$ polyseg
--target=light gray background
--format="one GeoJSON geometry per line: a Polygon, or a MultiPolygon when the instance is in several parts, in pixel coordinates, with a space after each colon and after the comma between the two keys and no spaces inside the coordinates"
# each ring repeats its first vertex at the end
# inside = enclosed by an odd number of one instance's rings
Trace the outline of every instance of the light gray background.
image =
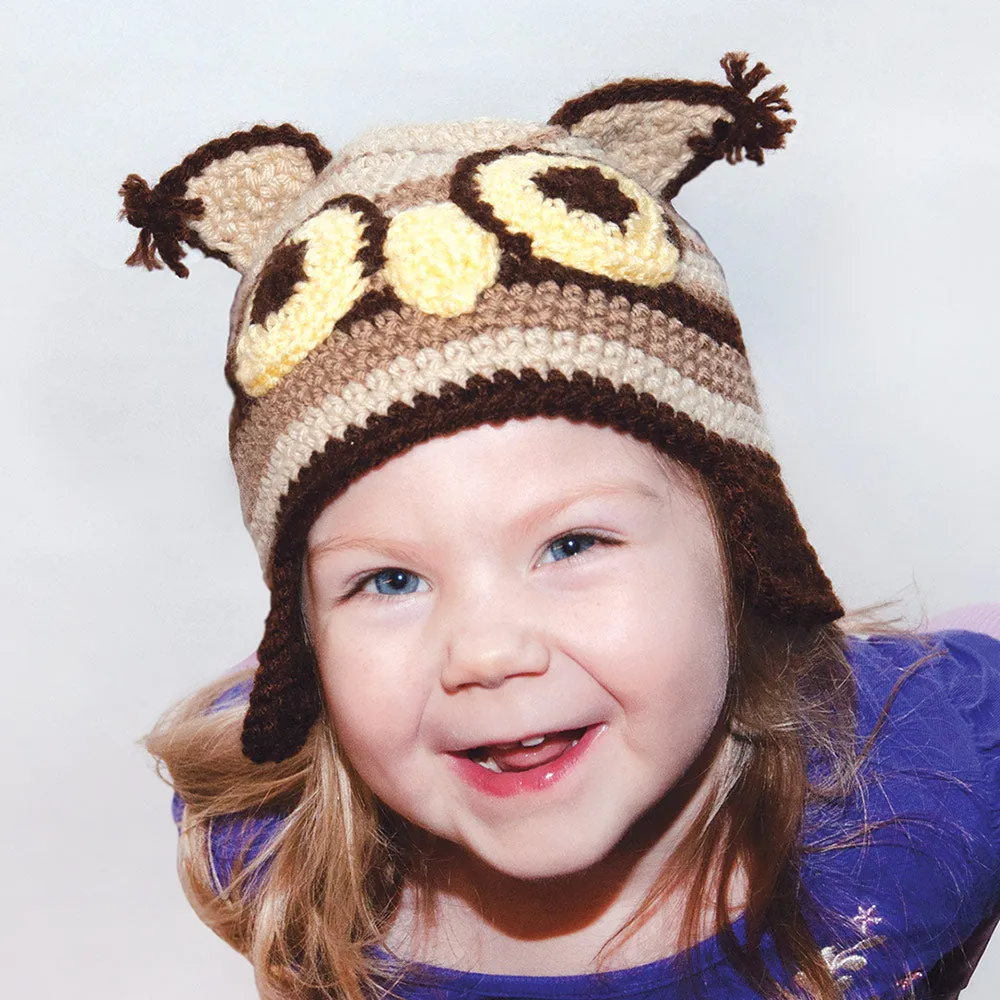
{"type": "MultiPolygon", "coordinates": [[[[175,883],[169,795],[134,742],[167,704],[244,656],[258,640],[266,596],[239,516],[224,438],[229,399],[220,371],[234,274],[194,252],[190,280],[124,269],[136,232],[115,220],[122,177],[135,170],[152,181],[202,142],[259,121],[298,123],[335,148],[371,124],[491,116],[544,120],[569,96],[627,75],[721,77],[716,60],[729,48],[747,48],[788,84],[800,127],[764,168],[715,166],[683,192],[677,206],[703,233],[727,269],[788,481],[823,561],[850,606],[899,596],[912,619],[970,601],[1000,600],[998,333],[996,317],[998,104],[995,62],[1000,6],[980,0],[591,2],[269,3],[13,2],[0,11],[3,138],[0,244],[4,429],[2,696],[3,791],[0,960],[4,995],[37,998],[250,998],[250,967],[197,923],[175,883]]],[[[995,946],[968,997],[996,997],[1000,949],[995,946]]]]}

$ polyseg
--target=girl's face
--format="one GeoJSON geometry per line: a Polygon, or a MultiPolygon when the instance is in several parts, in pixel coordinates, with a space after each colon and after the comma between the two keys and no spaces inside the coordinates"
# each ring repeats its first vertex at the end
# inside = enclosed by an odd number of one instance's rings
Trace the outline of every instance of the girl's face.
{"type": "Polygon", "coordinates": [[[728,665],[723,571],[709,511],[682,468],[666,470],[650,448],[609,429],[538,418],[480,427],[429,441],[364,476],[325,509],[310,531],[305,604],[327,710],[340,747],[375,795],[398,814],[511,876],[528,879],[574,873],[605,858],[637,821],[682,778],[709,742],[724,703],[728,665]]]}

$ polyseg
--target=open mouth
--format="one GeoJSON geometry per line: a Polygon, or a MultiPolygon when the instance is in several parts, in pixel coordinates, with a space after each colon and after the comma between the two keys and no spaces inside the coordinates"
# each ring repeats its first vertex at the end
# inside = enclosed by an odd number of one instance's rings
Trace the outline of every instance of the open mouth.
{"type": "Polygon", "coordinates": [[[521,772],[551,764],[577,745],[589,727],[583,727],[578,729],[554,732],[527,738],[513,743],[491,744],[477,747],[464,751],[462,755],[475,762],[485,769],[497,773],[521,772]]]}

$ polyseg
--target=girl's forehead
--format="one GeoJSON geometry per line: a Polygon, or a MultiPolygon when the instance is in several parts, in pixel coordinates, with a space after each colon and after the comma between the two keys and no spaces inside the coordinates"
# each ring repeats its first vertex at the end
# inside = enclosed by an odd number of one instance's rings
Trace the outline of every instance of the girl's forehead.
{"type": "Polygon", "coordinates": [[[576,464],[586,466],[595,460],[656,465],[656,452],[650,446],[612,428],[571,421],[564,417],[536,417],[526,419],[511,419],[499,424],[485,424],[449,435],[435,437],[393,460],[398,465],[409,461],[432,465],[437,459],[446,462],[460,458],[467,462],[486,465],[508,456],[519,459],[536,456],[541,460],[556,456],[561,459],[552,471],[571,468],[576,464]]]}
{"type": "Polygon", "coordinates": [[[333,500],[318,517],[310,535],[314,538],[347,513],[364,516],[373,512],[373,501],[382,508],[391,495],[401,504],[410,504],[442,493],[461,494],[484,509],[499,507],[511,508],[617,492],[650,500],[698,497],[694,474],[656,449],[614,429],[569,421],[564,418],[535,417],[525,420],[511,420],[496,426],[488,424],[431,439],[390,460],[354,482],[345,493],[333,500]]]}

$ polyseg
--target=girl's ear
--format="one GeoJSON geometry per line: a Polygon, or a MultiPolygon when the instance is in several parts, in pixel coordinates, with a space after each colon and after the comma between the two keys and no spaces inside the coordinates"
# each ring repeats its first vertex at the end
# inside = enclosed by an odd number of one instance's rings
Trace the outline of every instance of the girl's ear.
{"type": "Polygon", "coordinates": [[[749,94],[770,72],[760,61],[748,71],[746,53],[730,52],[720,60],[729,85],[683,80],[629,79],[594,90],[563,105],[550,120],[550,124],[562,126],[573,135],[589,139],[620,169],[663,197],[670,200],[684,184],[716,160],[725,158],[732,163],[745,157],[762,164],[763,150],[781,148],[795,120],[777,114],[791,112],[783,86],[772,87],[752,99],[749,94]]]}
{"type": "Polygon", "coordinates": [[[278,127],[260,126],[206,143],[162,176],[153,189],[137,174],[128,175],[120,190],[124,205],[122,215],[141,231],[136,248],[126,263],[153,270],[165,263],[176,275],[187,278],[188,268],[181,262],[185,254],[182,243],[199,249],[243,273],[251,258],[252,248],[329,162],[332,154],[312,135],[287,124],[278,127]]]}

